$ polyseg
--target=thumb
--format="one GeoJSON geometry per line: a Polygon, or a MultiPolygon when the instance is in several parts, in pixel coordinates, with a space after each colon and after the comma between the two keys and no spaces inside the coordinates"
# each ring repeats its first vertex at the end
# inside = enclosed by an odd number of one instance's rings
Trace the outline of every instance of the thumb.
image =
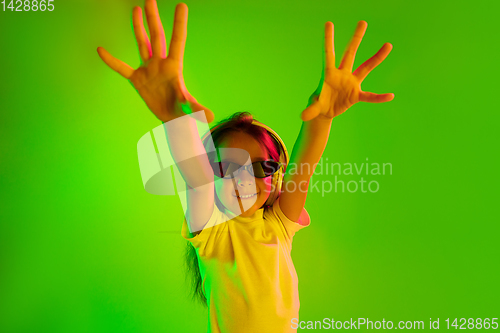
{"type": "Polygon", "coordinates": [[[313,119],[321,113],[321,107],[319,101],[317,97],[314,97],[314,102],[307,107],[301,114],[301,119],[304,121],[308,121],[313,119]]]}

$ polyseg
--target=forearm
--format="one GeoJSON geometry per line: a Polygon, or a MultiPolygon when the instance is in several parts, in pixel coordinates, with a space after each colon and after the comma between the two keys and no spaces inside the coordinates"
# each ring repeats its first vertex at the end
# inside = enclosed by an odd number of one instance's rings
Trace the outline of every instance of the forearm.
{"type": "Polygon", "coordinates": [[[310,120],[303,123],[291,155],[290,161],[285,174],[283,191],[280,197],[280,206],[284,214],[293,221],[298,221],[303,209],[306,199],[310,179],[314,172],[314,170],[323,153],[327,143],[331,127],[332,119],[320,115],[310,120]]]}
{"type": "Polygon", "coordinates": [[[297,139],[293,148],[288,170],[284,178],[285,182],[292,180],[297,184],[303,181],[308,182],[313,174],[314,170],[324,151],[327,143],[333,118],[328,118],[320,115],[309,121],[303,123],[297,139]]]}
{"type": "Polygon", "coordinates": [[[182,176],[190,188],[196,189],[202,186],[213,182],[214,178],[213,170],[210,166],[206,151],[199,136],[195,118],[186,115],[171,121],[164,123],[168,144],[172,156],[182,176]]]}

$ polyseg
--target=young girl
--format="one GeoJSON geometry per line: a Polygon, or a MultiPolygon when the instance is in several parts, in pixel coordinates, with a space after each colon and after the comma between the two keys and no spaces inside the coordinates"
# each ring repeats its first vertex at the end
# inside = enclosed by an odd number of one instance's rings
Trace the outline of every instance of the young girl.
{"type": "Polygon", "coordinates": [[[333,45],[333,23],[327,22],[325,26],[325,48],[324,67],[319,86],[310,98],[308,107],[301,113],[303,123],[290,158],[282,141],[272,129],[256,121],[247,113],[238,113],[220,123],[201,141],[198,135],[195,115],[203,114],[209,123],[214,117],[211,111],[198,103],[187,91],[182,74],[184,48],[187,32],[187,6],[181,2],[176,8],[173,33],[167,57],[165,38],[155,0],[146,0],[145,10],[151,36],[150,41],[143,25],[141,7],[134,7],[133,24],[142,62],[136,71],[100,47],[96,50],[107,65],[130,81],[154,114],[164,122],[170,151],[186,184],[187,212],[182,227],[182,236],[189,241],[195,281],[195,291],[207,304],[209,317],[208,332],[294,332],[292,320],[299,317],[298,280],[290,254],[294,234],[309,224],[309,217],[304,208],[309,181],[327,143],[332,120],[358,101],[371,102],[386,102],[393,99],[393,94],[377,94],[361,91],[360,85],[369,72],[385,59],[392,47],[388,42],[372,57],[351,73],[355,55],[367,26],[366,22],[360,21],[339,67],[335,68],[335,57],[333,45]],[[297,166],[285,174],[287,163],[297,166]]]}

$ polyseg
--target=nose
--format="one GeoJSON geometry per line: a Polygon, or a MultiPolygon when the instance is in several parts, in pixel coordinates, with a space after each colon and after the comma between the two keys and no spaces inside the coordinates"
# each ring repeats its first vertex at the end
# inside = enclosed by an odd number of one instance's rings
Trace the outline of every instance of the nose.
{"type": "Polygon", "coordinates": [[[239,173],[238,182],[237,180],[238,187],[242,187],[251,186],[253,185],[255,180],[253,176],[247,171],[249,170],[243,170],[239,173]]]}

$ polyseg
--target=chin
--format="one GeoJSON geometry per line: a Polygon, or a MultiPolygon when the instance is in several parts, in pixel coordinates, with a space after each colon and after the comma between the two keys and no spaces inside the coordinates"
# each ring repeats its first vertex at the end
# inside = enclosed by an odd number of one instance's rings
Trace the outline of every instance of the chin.
{"type": "Polygon", "coordinates": [[[260,209],[260,207],[254,206],[252,206],[252,207],[241,214],[242,217],[248,217],[252,215],[259,209],[260,209]]]}
{"type": "Polygon", "coordinates": [[[233,214],[243,217],[248,217],[252,215],[259,209],[263,206],[263,204],[259,198],[252,202],[246,202],[246,204],[243,200],[242,205],[244,210],[242,213],[238,200],[234,197],[233,197],[230,204],[226,206],[233,214]]]}

